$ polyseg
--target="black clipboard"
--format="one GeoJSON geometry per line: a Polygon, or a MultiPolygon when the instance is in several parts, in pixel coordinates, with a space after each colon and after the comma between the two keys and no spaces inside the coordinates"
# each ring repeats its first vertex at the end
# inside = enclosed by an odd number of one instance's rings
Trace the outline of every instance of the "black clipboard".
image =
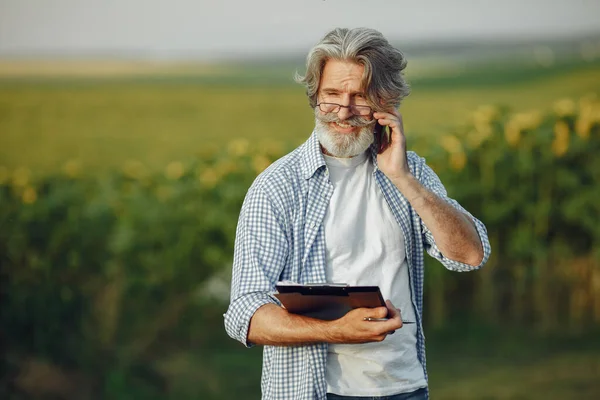
{"type": "Polygon", "coordinates": [[[344,284],[311,284],[279,283],[275,286],[278,292],[274,295],[289,312],[325,320],[332,320],[340,318],[349,311],[355,308],[365,307],[372,308],[385,306],[385,302],[378,286],[352,286],[344,284]]]}

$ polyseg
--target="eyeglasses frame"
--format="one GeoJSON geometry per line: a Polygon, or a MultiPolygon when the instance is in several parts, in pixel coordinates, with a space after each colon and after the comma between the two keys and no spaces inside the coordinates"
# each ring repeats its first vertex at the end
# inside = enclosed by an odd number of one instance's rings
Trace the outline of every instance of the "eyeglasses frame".
{"type": "Polygon", "coordinates": [[[320,111],[324,113],[335,113],[339,112],[343,108],[348,108],[350,112],[354,115],[359,116],[368,116],[373,114],[373,110],[370,106],[366,105],[359,105],[351,104],[346,106],[337,103],[327,102],[321,102],[316,104],[320,111]],[[323,104],[338,106],[331,111],[324,111],[321,107],[322,103],[323,104]],[[369,112],[365,114],[354,112],[358,108],[368,108],[369,112]]]}

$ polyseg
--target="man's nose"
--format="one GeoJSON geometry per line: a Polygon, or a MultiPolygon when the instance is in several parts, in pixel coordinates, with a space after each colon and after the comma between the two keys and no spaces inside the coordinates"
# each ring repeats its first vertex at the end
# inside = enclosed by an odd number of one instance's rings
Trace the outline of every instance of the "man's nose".
{"type": "Polygon", "coordinates": [[[353,114],[348,106],[342,106],[338,112],[338,117],[340,120],[344,120],[348,119],[353,116],[353,114]]]}

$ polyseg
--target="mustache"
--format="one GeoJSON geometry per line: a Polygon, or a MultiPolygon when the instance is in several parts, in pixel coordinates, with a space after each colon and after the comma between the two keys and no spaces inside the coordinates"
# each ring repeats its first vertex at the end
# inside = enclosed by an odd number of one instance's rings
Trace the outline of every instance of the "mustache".
{"type": "Polygon", "coordinates": [[[338,123],[342,123],[350,125],[354,127],[366,127],[370,125],[374,125],[376,121],[367,119],[367,118],[355,115],[347,119],[343,120],[339,119],[336,113],[323,114],[316,110],[316,118],[325,123],[335,122],[338,123]]]}

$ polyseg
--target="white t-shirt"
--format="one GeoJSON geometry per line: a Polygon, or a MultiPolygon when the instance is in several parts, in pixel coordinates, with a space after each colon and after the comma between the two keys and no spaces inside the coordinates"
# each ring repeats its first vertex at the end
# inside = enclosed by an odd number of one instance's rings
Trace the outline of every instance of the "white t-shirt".
{"type": "MultiPolygon", "coordinates": [[[[357,285],[376,285],[380,287],[383,297],[391,300],[394,305],[401,310],[403,320],[415,321],[414,305],[411,298],[408,268],[405,257],[404,236],[373,176],[374,166],[367,154],[342,159],[324,156],[334,190],[324,223],[327,258],[327,282],[357,285]]],[[[413,391],[427,386],[423,369],[417,357],[416,342],[416,324],[407,324],[383,341],[365,344],[329,345],[326,372],[327,390],[331,393],[349,396],[384,396],[413,391]]]]}

